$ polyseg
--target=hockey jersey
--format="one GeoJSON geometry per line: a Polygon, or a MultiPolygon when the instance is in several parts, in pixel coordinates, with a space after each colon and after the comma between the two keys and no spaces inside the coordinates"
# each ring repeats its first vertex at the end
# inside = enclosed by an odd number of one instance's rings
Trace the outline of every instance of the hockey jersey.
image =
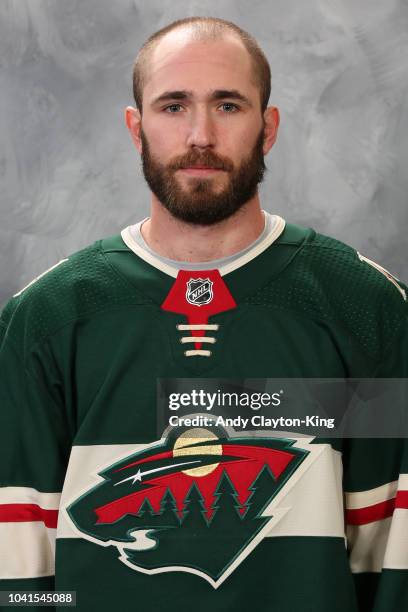
{"type": "Polygon", "coordinates": [[[342,242],[282,221],[280,232],[223,269],[175,272],[132,244],[128,231],[99,241],[67,257],[13,297],[2,311],[0,327],[0,590],[75,590],[77,610],[202,611],[210,608],[238,612],[249,609],[282,612],[402,612],[408,609],[408,448],[404,439],[323,439],[261,429],[250,436],[231,428],[206,429],[194,438],[194,428],[168,427],[160,432],[157,426],[157,381],[165,380],[309,378],[406,378],[408,374],[408,340],[406,286],[342,242]]]}

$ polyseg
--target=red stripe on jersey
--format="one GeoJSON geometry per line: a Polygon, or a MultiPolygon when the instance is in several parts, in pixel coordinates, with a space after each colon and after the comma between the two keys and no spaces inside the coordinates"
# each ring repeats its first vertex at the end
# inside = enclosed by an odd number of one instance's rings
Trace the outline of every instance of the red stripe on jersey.
{"type": "Polygon", "coordinates": [[[408,490],[404,490],[406,491],[399,491],[397,492],[396,501],[395,507],[398,508],[408,509],[408,490]]]}
{"type": "Polygon", "coordinates": [[[395,498],[394,498],[363,508],[346,510],[346,523],[350,525],[363,525],[384,519],[392,516],[395,506],[395,498]]]}
{"type": "Polygon", "coordinates": [[[54,510],[44,509],[35,504],[22,504],[16,503],[14,504],[4,504],[0,505],[0,523],[5,522],[31,522],[40,521],[44,523],[46,527],[53,528],[57,528],[58,510],[54,510]]]}

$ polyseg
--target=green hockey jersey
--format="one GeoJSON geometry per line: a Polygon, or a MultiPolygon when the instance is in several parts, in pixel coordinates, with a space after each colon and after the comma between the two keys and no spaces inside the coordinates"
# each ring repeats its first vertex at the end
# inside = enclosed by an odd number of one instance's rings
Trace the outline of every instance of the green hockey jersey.
{"type": "Polygon", "coordinates": [[[341,242],[280,220],[276,231],[227,266],[203,271],[175,270],[135,244],[127,227],[120,235],[101,240],[67,257],[14,296],[3,309],[0,325],[0,591],[75,591],[77,610],[206,611],[213,609],[238,612],[250,609],[283,612],[402,612],[408,609],[408,449],[404,439],[327,439],[261,430],[250,436],[231,429],[209,430],[194,438],[194,429],[171,427],[157,431],[157,384],[159,380],[199,379],[350,378],[407,378],[408,372],[407,288],[385,270],[341,242]]]}

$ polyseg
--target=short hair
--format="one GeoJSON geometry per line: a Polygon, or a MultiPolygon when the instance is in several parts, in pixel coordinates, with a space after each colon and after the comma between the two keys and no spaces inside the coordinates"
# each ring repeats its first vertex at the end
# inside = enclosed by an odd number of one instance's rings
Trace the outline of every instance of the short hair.
{"type": "Polygon", "coordinates": [[[240,39],[250,56],[253,65],[255,80],[260,90],[260,99],[262,113],[267,107],[271,89],[271,72],[268,60],[254,37],[230,21],[212,17],[189,17],[182,19],[176,20],[153,34],[148,38],[139,51],[134,63],[133,72],[133,94],[137,108],[142,114],[142,98],[146,72],[152,52],[163,37],[170,32],[179,28],[187,27],[191,29],[192,37],[197,40],[218,40],[228,33],[234,34],[240,39]]]}

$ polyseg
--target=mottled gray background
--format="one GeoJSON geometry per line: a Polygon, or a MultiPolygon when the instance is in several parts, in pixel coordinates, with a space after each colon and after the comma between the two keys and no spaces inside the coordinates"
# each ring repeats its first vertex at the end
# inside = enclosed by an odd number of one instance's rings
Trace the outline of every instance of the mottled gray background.
{"type": "Polygon", "coordinates": [[[271,62],[273,77],[271,103],[280,107],[282,118],[279,140],[266,159],[269,171],[260,192],[263,207],[294,222],[308,225],[345,241],[407,280],[408,186],[408,0],[368,0],[201,0],[197,2],[118,0],[0,0],[0,129],[1,139],[0,162],[1,191],[0,210],[0,303],[62,257],[147,215],[150,197],[142,177],[138,156],[124,127],[123,108],[131,102],[131,69],[134,56],[148,35],[177,18],[192,15],[214,15],[233,21],[256,36],[271,62]]]}

